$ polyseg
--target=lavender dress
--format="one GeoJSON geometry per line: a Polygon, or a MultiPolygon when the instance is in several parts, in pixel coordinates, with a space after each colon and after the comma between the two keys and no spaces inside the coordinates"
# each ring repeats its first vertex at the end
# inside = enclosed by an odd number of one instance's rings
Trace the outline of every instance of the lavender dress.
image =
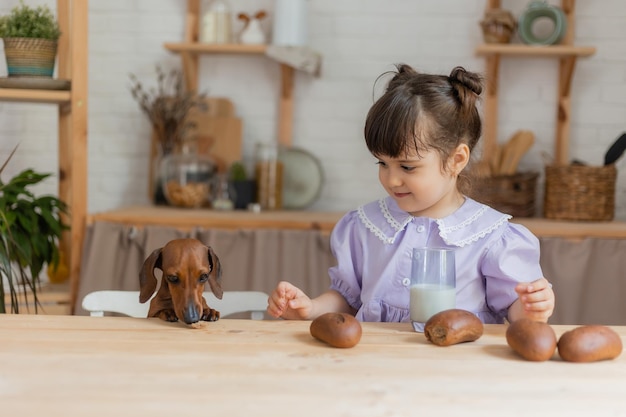
{"type": "Polygon", "coordinates": [[[331,249],[339,264],[329,269],[331,288],[341,293],[350,305],[357,310],[357,320],[369,322],[408,322],[412,248],[428,246],[455,248],[457,292],[455,306],[475,313],[484,323],[502,323],[507,316],[508,308],[518,297],[514,289],[518,282],[528,282],[544,277],[539,262],[540,253],[538,240],[526,227],[508,222],[511,217],[467,197],[463,205],[454,213],[442,219],[415,217],[400,209],[391,197],[374,201],[346,214],[336,225],[331,236],[331,249]]]}

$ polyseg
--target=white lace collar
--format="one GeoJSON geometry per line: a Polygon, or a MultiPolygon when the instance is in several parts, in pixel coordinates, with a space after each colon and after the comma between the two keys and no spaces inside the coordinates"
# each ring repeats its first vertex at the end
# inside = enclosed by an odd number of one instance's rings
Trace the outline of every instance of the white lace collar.
{"type": "MultiPolygon", "coordinates": [[[[490,234],[508,221],[512,216],[497,211],[485,205],[466,197],[464,204],[454,213],[444,218],[435,220],[439,229],[439,234],[446,244],[461,247],[468,245],[490,234]]],[[[415,217],[400,209],[391,197],[387,197],[359,207],[357,211],[360,220],[366,228],[385,244],[393,244],[398,236],[415,217]]]]}

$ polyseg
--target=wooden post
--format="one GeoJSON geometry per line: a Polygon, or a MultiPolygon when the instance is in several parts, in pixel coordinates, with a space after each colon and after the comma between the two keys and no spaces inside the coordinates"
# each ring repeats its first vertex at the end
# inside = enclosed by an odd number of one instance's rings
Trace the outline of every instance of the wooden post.
{"type": "Polygon", "coordinates": [[[495,155],[498,141],[497,136],[498,106],[498,84],[500,56],[497,54],[493,54],[486,57],[486,92],[484,100],[484,113],[483,146],[482,161],[487,162],[490,166],[495,155]]]}
{"type": "MultiPolygon", "coordinates": [[[[198,42],[199,38],[200,10],[200,4],[199,0],[187,0],[187,7],[184,42],[189,43],[194,43],[198,42]]],[[[187,91],[193,92],[197,92],[198,86],[198,72],[199,58],[197,54],[188,51],[181,53],[181,59],[185,84],[187,91]]]]}
{"type": "Polygon", "coordinates": [[[281,91],[279,101],[279,111],[278,140],[279,144],[289,147],[292,143],[293,119],[293,97],[294,75],[294,68],[285,64],[281,64],[281,91]]]}
{"type": "MultiPolygon", "coordinates": [[[[65,143],[60,149],[72,149],[68,152],[71,165],[62,168],[69,174],[66,179],[69,183],[70,227],[70,250],[68,258],[70,273],[70,301],[72,315],[76,308],[80,276],[80,266],[87,213],[87,113],[88,57],[88,28],[89,4],[88,0],[73,0],[71,5],[70,26],[71,41],[70,46],[70,54],[72,85],[70,108],[70,113],[63,116],[63,122],[58,125],[65,125],[69,132],[65,137],[69,143],[65,143]]],[[[69,0],[59,0],[59,2],[66,2],[69,0]]]]}

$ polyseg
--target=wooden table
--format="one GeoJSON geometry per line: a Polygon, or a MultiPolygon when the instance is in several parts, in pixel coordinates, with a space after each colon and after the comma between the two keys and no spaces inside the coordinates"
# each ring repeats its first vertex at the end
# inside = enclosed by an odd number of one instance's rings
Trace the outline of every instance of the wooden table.
{"type": "MultiPolygon", "coordinates": [[[[0,315],[0,407],[6,416],[183,416],[187,415],[246,416],[525,416],[575,415],[612,416],[625,415],[626,354],[611,361],[582,364],[562,362],[557,355],[550,361],[538,363],[525,361],[516,356],[505,343],[505,325],[488,325],[479,341],[448,347],[436,347],[405,323],[364,323],[362,341],[352,349],[332,348],[312,338],[309,332],[310,322],[273,320],[259,321],[225,319],[196,328],[158,320],[112,317],[0,315]]],[[[622,337],[626,339],[626,327],[613,327],[622,337]]],[[[571,326],[554,326],[558,336],[571,326]]]]}

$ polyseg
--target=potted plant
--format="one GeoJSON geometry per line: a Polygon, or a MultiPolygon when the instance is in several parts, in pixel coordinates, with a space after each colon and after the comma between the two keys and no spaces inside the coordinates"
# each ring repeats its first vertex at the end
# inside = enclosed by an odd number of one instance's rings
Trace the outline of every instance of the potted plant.
{"type": "Polygon", "coordinates": [[[247,209],[248,204],[256,202],[256,193],[257,189],[256,180],[252,178],[248,178],[247,171],[244,164],[240,161],[236,161],[231,164],[228,171],[229,180],[235,192],[235,209],[247,209]]]}
{"type": "Polygon", "coordinates": [[[52,77],[57,51],[57,43],[61,33],[58,23],[49,8],[45,6],[29,7],[20,0],[20,5],[13,8],[10,14],[0,17],[0,37],[3,38],[8,73],[8,77],[21,77],[25,76],[36,77],[52,77]]]}
{"type": "MultiPolygon", "coordinates": [[[[37,197],[28,189],[51,175],[38,173],[31,169],[26,169],[6,182],[0,181],[0,313],[6,313],[5,294],[10,294],[10,312],[19,313],[20,298],[29,303],[29,292],[32,296],[36,313],[39,305],[37,294],[40,286],[39,277],[45,266],[56,266],[60,260],[58,245],[63,231],[69,229],[61,217],[69,214],[66,204],[54,196],[46,195],[37,197]]],[[[14,153],[15,149],[0,169],[0,175],[14,153]]]]}

